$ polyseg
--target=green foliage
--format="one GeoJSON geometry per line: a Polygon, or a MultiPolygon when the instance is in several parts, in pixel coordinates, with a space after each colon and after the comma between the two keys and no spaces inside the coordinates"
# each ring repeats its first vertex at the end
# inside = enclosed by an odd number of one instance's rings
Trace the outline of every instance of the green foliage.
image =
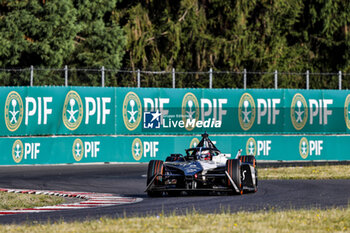
{"type": "MultiPolygon", "coordinates": [[[[0,67],[15,67],[28,68],[32,65],[36,68],[63,68],[64,64],[73,67],[96,67],[101,68],[101,66],[120,68],[126,40],[122,30],[115,22],[112,17],[116,1],[104,0],[97,1],[71,0],[25,0],[21,1],[11,0],[0,1],[0,67]]],[[[41,69],[35,79],[34,85],[63,85],[63,75],[46,69],[41,69]]],[[[27,72],[21,75],[9,78],[8,72],[0,75],[4,85],[29,85],[29,76],[27,72]]],[[[81,76],[78,81],[74,76],[71,84],[80,85],[84,84],[91,85],[96,85],[99,75],[81,76]]]]}
{"type": "MultiPolygon", "coordinates": [[[[215,71],[257,71],[272,72],[276,70],[283,72],[337,72],[350,73],[350,2],[345,0],[277,0],[273,1],[259,0],[182,0],[178,1],[160,0],[135,1],[119,0],[32,0],[2,0],[0,4],[0,67],[18,67],[27,68],[33,64],[36,68],[45,67],[62,68],[65,64],[72,68],[96,68],[96,73],[80,75],[76,72],[69,74],[71,85],[99,85],[101,68],[133,70],[133,74],[119,73],[109,73],[107,85],[136,86],[136,70],[171,71],[173,67],[178,71],[202,71],[202,74],[180,75],[177,83],[177,87],[208,87],[207,73],[211,67],[215,71]]],[[[242,79],[236,75],[220,74],[215,81],[215,87],[242,87],[242,79]]],[[[248,75],[248,87],[273,87],[273,79],[269,73],[262,75],[248,75]]],[[[4,85],[28,85],[29,77],[27,73],[13,77],[6,73],[0,73],[0,78],[4,85]]],[[[304,76],[283,75],[279,81],[279,87],[305,87],[304,76]]],[[[143,85],[169,87],[171,83],[171,75],[163,75],[160,79],[150,75],[143,77],[143,85]]],[[[58,79],[58,74],[45,70],[40,70],[40,80],[34,83],[63,85],[62,77],[58,79]]],[[[327,79],[313,75],[310,79],[310,86],[314,88],[328,88],[337,86],[335,77],[327,79]]]]}
{"type": "MultiPolygon", "coordinates": [[[[173,67],[177,70],[188,71],[207,71],[211,68],[218,70],[241,71],[245,68],[250,71],[265,71],[304,72],[308,69],[312,72],[337,72],[339,69],[349,73],[349,54],[350,42],[349,38],[350,2],[343,0],[319,1],[280,0],[272,1],[259,0],[245,1],[239,0],[235,1],[223,0],[200,1],[196,0],[168,1],[157,0],[128,2],[124,0],[117,5],[117,21],[124,29],[128,38],[127,50],[123,61],[124,67],[130,67],[134,70],[138,68],[144,70],[165,70],[170,71],[173,67]]],[[[270,75],[255,75],[248,78],[250,87],[273,87],[273,81],[270,75]]],[[[232,75],[221,75],[219,79],[215,81],[217,87],[240,87],[241,80],[232,75]]],[[[303,77],[285,77],[281,81],[280,86],[289,87],[296,87],[305,86],[303,77]]],[[[200,87],[204,84],[197,84],[202,79],[199,75],[180,78],[184,87],[200,87]]],[[[327,88],[328,81],[320,82],[319,77],[310,81],[312,86],[316,88],[327,88]]]]}
{"type": "MultiPolygon", "coordinates": [[[[116,0],[100,0],[96,1],[82,0],[74,0],[74,5],[77,10],[77,20],[80,30],[76,36],[75,41],[76,44],[74,52],[68,62],[71,66],[78,68],[84,67],[93,68],[99,68],[103,67],[117,69],[121,67],[121,62],[126,44],[126,42],[123,30],[116,24],[116,20],[114,20],[114,11],[116,4],[116,0]]],[[[73,77],[73,81],[78,85],[96,85],[100,84],[100,75],[92,74],[90,75],[73,77]]]]}
{"type": "MultiPolygon", "coordinates": [[[[70,55],[74,48],[73,39],[79,28],[75,24],[75,19],[76,11],[72,6],[71,1],[67,0],[37,1],[21,1],[9,0],[0,2],[0,12],[1,16],[0,25],[0,67],[24,67],[28,68],[32,65],[36,67],[62,67],[65,58],[70,55]]],[[[10,85],[23,85],[24,81],[28,82],[29,78],[28,75],[20,78],[14,78],[10,80],[10,85]]],[[[45,76],[41,76],[39,82],[43,81],[52,84],[56,83],[54,77],[50,77],[50,73],[46,71],[45,76]]]]}

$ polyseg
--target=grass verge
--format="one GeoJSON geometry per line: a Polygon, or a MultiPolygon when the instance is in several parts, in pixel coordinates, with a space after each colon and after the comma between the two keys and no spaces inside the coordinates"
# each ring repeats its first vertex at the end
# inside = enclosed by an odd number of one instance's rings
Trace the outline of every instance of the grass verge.
{"type": "Polygon", "coordinates": [[[118,219],[104,218],[97,220],[81,222],[44,224],[38,225],[4,225],[0,227],[0,232],[100,232],[270,232],[349,232],[350,228],[350,207],[343,209],[337,209],[321,210],[317,209],[307,210],[303,210],[244,212],[215,214],[206,214],[192,213],[182,216],[170,215],[172,216],[159,216],[139,218],[120,218],[118,219]]]}
{"type": "Polygon", "coordinates": [[[290,167],[268,168],[264,168],[258,169],[258,178],[263,180],[264,179],[350,179],[350,165],[334,165],[330,166],[314,166],[306,167],[308,166],[298,167],[290,167]]]}
{"type": "Polygon", "coordinates": [[[31,208],[41,206],[48,206],[60,204],[65,202],[65,199],[62,197],[43,195],[24,194],[14,193],[0,192],[0,210],[13,210],[18,209],[31,208]]]}

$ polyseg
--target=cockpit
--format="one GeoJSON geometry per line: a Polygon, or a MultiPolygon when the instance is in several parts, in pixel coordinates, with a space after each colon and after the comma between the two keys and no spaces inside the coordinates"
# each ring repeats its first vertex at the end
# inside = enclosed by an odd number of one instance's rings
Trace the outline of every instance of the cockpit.
{"type": "Polygon", "coordinates": [[[212,160],[213,157],[218,155],[220,152],[218,149],[214,148],[196,147],[195,148],[191,148],[186,150],[187,158],[189,160],[202,160],[200,161],[208,160],[212,160]]]}

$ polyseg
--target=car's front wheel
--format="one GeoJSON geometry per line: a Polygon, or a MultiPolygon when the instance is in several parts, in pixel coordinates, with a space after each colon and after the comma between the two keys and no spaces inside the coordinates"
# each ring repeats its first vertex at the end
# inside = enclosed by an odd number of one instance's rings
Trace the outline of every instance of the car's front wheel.
{"type": "Polygon", "coordinates": [[[229,188],[232,188],[233,191],[239,194],[242,194],[243,192],[241,176],[241,161],[237,159],[231,159],[226,161],[226,165],[225,170],[229,176],[228,178],[226,175],[226,183],[229,188]],[[234,185],[231,181],[231,178],[234,183],[234,185]],[[237,191],[236,189],[237,187],[237,191]]]}
{"type": "MultiPolygon", "coordinates": [[[[159,160],[151,160],[148,165],[147,180],[147,186],[153,181],[154,186],[163,185],[163,178],[162,178],[164,171],[163,161],[159,160]]],[[[153,197],[157,197],[162,196],[162,192],[158,191],[152,191],[152,189],[147,191],[148,196],[153,197]]]]}

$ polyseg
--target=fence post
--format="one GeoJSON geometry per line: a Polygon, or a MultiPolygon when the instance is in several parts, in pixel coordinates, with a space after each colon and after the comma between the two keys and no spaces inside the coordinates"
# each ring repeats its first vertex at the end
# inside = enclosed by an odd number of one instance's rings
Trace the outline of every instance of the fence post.
{"type": "Polygon", "coordinates": [[[65,86],[68,86],[68,67],[66,64],[64,68],[65,76],[65,86]]]}
{"type": "Polygon", "coordinates": [[[306,73],[306,89],[309,90],[309,70],[307,70],[306,73]]]}
{"type": "Polygon", "coordinates": [[[173,68],[172,71],[172,87],[175,88],[175,68],[173,68]]]}
{"type": "Polygon", "coordinates": [[[212,86],[212,68],[210,68],[209,73],[209,87],[211,90],[212,86]]]}
{"type": "Polygon", "coordinates": [[[102,86],[103,88],[105,85],[105,70],[104,66],[102,66],[101,71],[102,86]]]}
{"type": "Polygon", "coordinates": [[[30,70],[30,86],[33,86],[33,80],[34,70],[33,65],[31,65],[30,70]]]}
{"type": "Polygon", "coordinates": [[[138,69],[137,72],[137,87],[140,88],[140,69],[138,69]]]}
{"type": "Polygon", "coordinates": [[[246,69],[244,69],[243,74],[244,81],[243,79],[244,85],[244,89],[246,89],[247,77],[247,73],[246,69]]]}
{"type": "Polygon", "coordinates": [[[339,77],[338,75],[339,79],[339,90],[343,89],[342,88],[342,73],[343,72],[339,71],[339,77]]]}
{"type": "Polygon", "coordinates": [[[274,78],[275,89],[278,89],[278,71],[276,70],[275,69],[274,78]]]}

